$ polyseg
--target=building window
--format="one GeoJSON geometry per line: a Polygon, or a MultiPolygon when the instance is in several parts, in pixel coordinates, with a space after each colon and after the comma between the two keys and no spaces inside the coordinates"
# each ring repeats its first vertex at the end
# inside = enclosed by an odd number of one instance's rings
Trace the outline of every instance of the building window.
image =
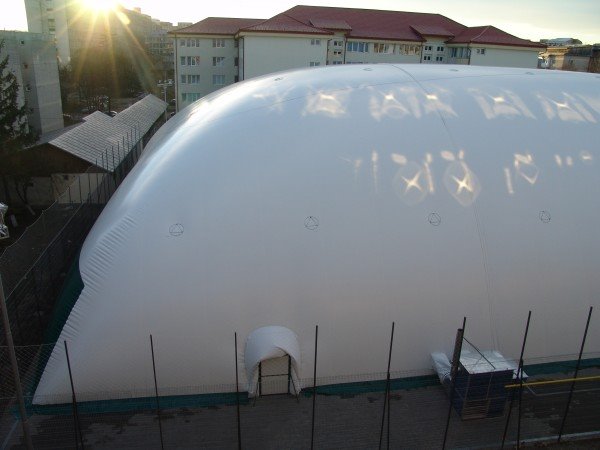
{"type": "Polygon", "coordinates": [[[478,54],[484,55],[486,50],[485,48],[480,48],[482,49],[477,49],[476,52],[478,54]]]}
{"type": "Polygon", "coordinates": [[[373,51],[376,53],[393,53],[394,48],[393,44],[374,43],[373,51]]]}
{"type": "Polygon", "coordinates": [[[437,48],[437,52],[442,52],[444,51],[444,47],[442,46],[438,46],[437,48]]]}
{"type": "Polygon", "coordinates": [[[466,47],[459,47],[455,48],[451,48],[451,57],[454,58],[460,58],[458,59],[466,58],[470,57],[470,49],[466,47]]]}
{"type": "Polygon", "coordinates": [[[238,48],[239,46],[239,40],[235,39],[237,40],[234,40],[234,48],[238,48]]]}
{"type": "Polygon", "coordinates": [[[321,40],[319,39],[311,39],[311,45],[316,45],[320,46],[321,44],[321,40]]]}
{"type": "Polygon", "coordinates": [[[334,50],[333,53],[334,56],[341,56],[342,54],[342,50],[334,50]]]}
{"type": "Polygon", "coordinates": [[[182,47],[186,46],[186,41],[185,39],[181,39],[179,42],[180,42],[180,46],[182,47]]]}
{"type": "Polygon", "coordinates": [[[339,65],[344,63],[341,61],[333,61],[332,64],[335,65],[339,65]]]}
{"type": "Polygon", "coordinates": [[[333,43],[334,46],[337,47],[343,47],[343,41],[338,40],[334,40],[333,43]]]}
{"type": "Polygon", "coordinates": [[[213,57],[213,67],[223,67],[224,65],[224,63],[225,57],[213,57]]]}
{"type": "Polygon", "coordinates": [[[180,64],[181,66],[185,66],[186,64],[186,58],[185,56],[181,56],[180,59],[180,64]]]}
{"type": "Polygon", "coordinates": [[[427,51],[432,51],[432,46],[424,46],[424,50],[427,51]]]}
{"type": "Polygon", "coordinates": [[[221,38],[217,39],[213,39],[212,42],[212,47],[215,48],[224,48],[225,46],[225,39],[221,38]]]}
{"type": "Polygon", "coordinates": [[[441,56],[436,56],[436,61],[440,62],[443,61],[443,57],[441,56]]]}
{"type": "Polygon", "coordinates": [[[347,42],[347,51],[350,52],[368,52],[369,50],[369,43],[365,42],[347,42]]]}
{"type": "Polygon", "coordinates": [[[200,75],[187,75],[187,83],[190,84],[199,84],[200,80],[200,75]]]}
{"type": "Polygon", "coordinates": [[[320,66],[320,62],[315,62],[311,61],[309,64],[310,67],[313,67],[320,66]]]}
{"type": "Polygon", "coordinates": [[[431,56],[429,55],[425,55],[423,58],[424,61],[429,61],[431,60],[431,56]]]}
{"type": "Polygon", "coordinates": [[[186,75],[181,75],[181,83],[184,84],[186,83],[186,75]]]}
{"type": "Polygon", "coordinates": [[[201,98],[201,95],[198,93],[183,93],[181,94],[182,100],[182,102],[193,102],[201,98]]]}
{"type": "Polygon", "coordinates": [[[419,46],[418,45],[400,44],[402,45],[398,44],[399,54],[408,55],[414,55],[418,54],[419,50],[419,46]]]}
{"type": "Polygon", "coordinates": [[[234,67],[238,67],[239,65],[239,57],[235,57],[234,60],[234,67]]]}
{"type": "Polygon", "coordinates": [[[188,56],[187,59],[187,65],[191,66],[195,66],[200,65],[200,56],[188,56]]]}
{"type": "Polygon", "coordinates": [[[215,75],[217,74],[213,75],[213,85],[224,85],[225,83],[225,75],[215,75]]]}

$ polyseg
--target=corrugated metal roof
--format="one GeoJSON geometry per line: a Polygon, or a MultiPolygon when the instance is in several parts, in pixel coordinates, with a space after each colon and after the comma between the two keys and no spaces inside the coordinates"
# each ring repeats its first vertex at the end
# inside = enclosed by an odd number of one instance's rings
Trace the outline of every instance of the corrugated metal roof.
{"type": "Polygon", "coordinates": [[[76,123],[57,130],[55,130],[42,134],[36,143],[31,145],[30,147],[36,146],[47,143],[58,137],[63,134],[81,125],[81,123],[76,123]]]}
{"type": "Polygon", "coordinates": [[[148,95],[120,113],[113,118],[100,112],[96,112],[86,117],[85,122],[50,141],[49,144],[99,167],[112,172],[140,138],[149,130],[152,125],[164,112],[167,106],[165,102],[152,95],[148,95]]]}
{"type": "Polygon", "coordinates": [[[167,106],[165,102],[153,95],[148,95],[128,108],[122,111],[112,118],[112,120],[120,122],[136,129],[138,135],[144,135],[158,118],[162,114],[163,114],[167,106]]]}

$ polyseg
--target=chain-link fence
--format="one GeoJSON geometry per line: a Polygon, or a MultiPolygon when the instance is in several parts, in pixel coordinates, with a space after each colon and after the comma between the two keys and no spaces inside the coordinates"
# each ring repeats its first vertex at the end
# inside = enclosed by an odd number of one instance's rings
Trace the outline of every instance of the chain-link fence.
{"type": "MultiPolygon", "coordinates": [[[[47,330],[57,298],[63,286],[68,272],[88,232],[112,195],[139,158],[143,148],[142,143],[147,141],[148,135],[127,144],[128,153],[118,147],[106,151],[108,156],[78,176],[63,194],[31,225],[15,243],[8,247],[0,257],[0,273],[6,296],[7,309],[15,343],[21,345],[39,344],[48,341],[47,330]],[[111,162],[116,159],[119,163],[113,171],[102,170],[102,162],[110,158],[111,162]]],[[[5,344],[4,333],[0,325],[0,345],[5,344]]]]}
{"type": "MultiPolygon", "coordinates": [[[[287,356],[262,361],[255,382],[262,386],[254,397],[248,396],[248,382],[243,376],[241,351],[234,352],[233,332],[231,359],[237,356],[239,381],[234,373],[220,385],[202,385],[181,387],[161,385],[160,371],[155,372],[154,359],[161,361],[160,340],[148,345],[147,386],[130,386],[127,391],[97,393],[96,401],[81,401],[86,393],[78,391],[76,371],[72,375],[73,387],[71,402],[40,405],[44,399],[34,400],[35,388],[54,345],[18,346],[17,351],[33,443],[35,449],[74,448],[223,448],[281,449],[334,448],[495,448],[514,447],[518,439],[521,445],[550,441],[577,439],[598,439],[600,435],[600,354],[585,353],[524,360],[524,371],[510,369],[508,379],[495,376],[506,367],[519,367],[518,359],[494,359],[465,340],[454,387],[461,401],[451,401],[451,391],[444,381],[445,373],[436,374],[431,368],[410,372],[391,370],[388,377],[384,367],[378,372],[321,378],[317,359],[316,379],[310,376],[293,381],[290,375],[290,362],[287,356]],[[294,392],[293,384],[304,387],[299,393],[294,392]],[[480,371],[489,364],[488,372],[480,371]]],[[[21,448],[23,437],[10,373],[3,371],[0,395],[6,410],[0,426],[4,437],[3,449],[21,448]]],[[[0,347],[0,367],[7,367],[7,350],[0,347]]],[[[70,377],[69,362],[64,367],[64,378],[70,377]]],[[[380,342],[381,348],[387,348],[390,342],[380,342]]],[[[317,346],[328,344],[317,340],[317,346]]],[[[392,351],[391,366],[395,365],[392,351]]]]}

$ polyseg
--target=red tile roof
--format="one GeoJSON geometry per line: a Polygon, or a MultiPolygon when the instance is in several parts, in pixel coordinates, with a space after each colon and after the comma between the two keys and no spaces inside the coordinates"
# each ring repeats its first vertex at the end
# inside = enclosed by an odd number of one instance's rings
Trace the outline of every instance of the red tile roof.
{"type": "Polygon", "coordinates": [[[220,35],[234,35],[238,32],[240,28],[251,26],[264,21],[264,19],[232,18],[209,17],[190,26],[172,31],[168,34],[197,34],[220,35]]]}
{"type": "Polygon", "coordinates": [[[426,36],[452,37],[454,37],[454,34],[445,28],[441,26],[431,25],[414,25],[410,27],[423,37],[426,36]]]}
{"type": "Polygon", "coordinates": [[[210,17],[188,27],[170,32],[170,34],[187,34],[234,35],[241,31],[304,34],[334,34],[334,31],[343,31],[347,38],[410,41],[422,42],[426,40],[425,36],[436,36],[448,38],[447,44],[483,44],[540,48],[545,48],[542,44],[519,38],[492,26],[467,27],[444,16],[437,14],[345,8],[308,6],[298,5],[269,19],[224,18],[210,17]]]}
{"type": "Polygon", "coordinates": [[[336,20],[326,19],[314,18],[310,19],[310,23],[315,27],[320,28],[331,30],[343,30],[348,31],[353,28],[344,20],[336,20]]]}
{"type": "Polygon", "coordinates": [[[545,48],[547,47],[543,44],[537,43],[532,41],[519,38],[503,31],[493,26],[467,27],[463,32],[447,42],[449,44],[460,44],[464,43],[498,45],[526,47],[545,48]]]}
{"type": "Polygon", "coordinates": [[[306,24],[284,13],[281,13],[271,18],[254,25],[248,26],[240,29],[240,31],[263,32],[288,33],[315,34],[334,34],[330,31],[324,30],[313,26],[308,23],[306,24]]]}
{"type": "Polygon", "coordinates": [[[285,12],[285,14],[293,17],[303,23],[308,24],[320,21],[346,22],[352,29],[345,35],[350,38],[415,41],[424,41],[422,37],[412,27],[434,30],[438,33],[442,30],[444,36],[460,34],[466,27],[450,19],[438,14],[374,10],[366,9],[303,6],[296,6],[285,12]]]}

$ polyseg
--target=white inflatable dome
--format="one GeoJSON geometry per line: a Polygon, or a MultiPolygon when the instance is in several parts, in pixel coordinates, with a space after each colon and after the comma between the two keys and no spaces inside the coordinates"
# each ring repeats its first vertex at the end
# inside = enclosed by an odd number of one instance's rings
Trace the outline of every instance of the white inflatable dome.
{"type": "MultiPolygon", "coordinates": [[[[149,336],[153,335],[160,392],[167,394],[231,391],[235,378],[233,335],[237,331],[240,388],[249,390],[259,358],[290,354],[295,379],[305,383],[312,378],[315,325],[319,324],[319,383],[355,381],[386,369],[391,322],[396,323],[392,371],[424,373],[430,369],[430,352],[450,351],[464,315],[467,319],[467,337],[483,349],[497,349],[507,356],[518,357],[528,309],[534,311],[525,357],[558,358],[578,352],[589,305],[598,306],[600,290],[600,170],[600,79],[598,75],[515,69],[435,65],[348,65],[279,73],[239,83],[210,95],[180,112],[159,131],[136,166],[112,198],[85,242],[80,259],[80,272],[85,285],[45,369],[35,395],[35,403],[69,402],[71,395],[63,342],[67,340],[78,400],[145,396],[154,394],[149,336]],[[252,340],[246,341],[253,331],[266,327],[252,340]]],[[[600,352],[600,326],[591,325],[586,352],[600,352]]]]}

